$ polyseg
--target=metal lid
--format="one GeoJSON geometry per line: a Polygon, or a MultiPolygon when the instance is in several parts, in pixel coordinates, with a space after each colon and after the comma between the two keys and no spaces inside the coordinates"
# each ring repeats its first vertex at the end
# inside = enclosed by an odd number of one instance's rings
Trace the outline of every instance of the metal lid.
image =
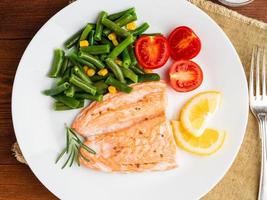
{"type": "Polygon", "coordinates": [[[224,4],[228,6],[236,7],[245,5],[250,3],[254,0],[218,0],[223,4],[224,4]]]}

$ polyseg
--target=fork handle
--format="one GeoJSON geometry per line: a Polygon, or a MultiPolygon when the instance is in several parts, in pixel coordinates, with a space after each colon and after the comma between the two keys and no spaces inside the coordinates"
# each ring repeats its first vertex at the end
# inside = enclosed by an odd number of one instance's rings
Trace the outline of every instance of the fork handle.
{"type": "Polygon", "coordinates": [[[262,147],[261,166],[261,172],[260,179],[258,196],[258,200],[267,200],[267,178],[266,153],[266,144],[267,126],[267,118],[266,114],[260,114],[258,115],[259,125],[259,130],[261,138],[262,147]]]}

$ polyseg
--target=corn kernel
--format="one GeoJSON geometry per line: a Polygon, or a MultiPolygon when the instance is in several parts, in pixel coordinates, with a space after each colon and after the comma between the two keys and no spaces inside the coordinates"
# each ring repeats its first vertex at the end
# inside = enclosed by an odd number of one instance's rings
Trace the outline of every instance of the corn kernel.
{"type": "Polygon", "coordinates": [[[113,94],[117,93],[117,89],[113,86],[110,86],[109,85],[108,90],[110,94],[113,94]]]}
{"type": "Polygon", "coordinates": [[[89,66],[83,66],[83,69],[85,73],[86,73],[89,68],[87,67],[89,66]]]}
{"type": "Polygon", "coordinates": [[[95,74],[95,70],[90,68],[90,69],[87,70],[86,74],[90,77],[94,76],[95,74]]]}
{"type": "Polygon", "coordinates": [[[80,41],[79,45],[80,43],[80,47],[88,47],[89,46],[89,42],[87,40],[84,40],[80,41]]]}
{"type": "Polygon", "coordinates": [[[100,69],[102,70],[98,71],[98,75],[102,76],[106,76],[108,74],[108,70],[104,68],[105,69],[100,69]]]}
{"type": "Polygon", "coordinates": [[[153,70],[149,69],[144,69],[145,73],[153,73],[153,70]]]}
{"type": "Polygon", "coordinates": [[[108,36],[109,40],[111,40],[114,46],[117,46],[119,44],[117,40],[116,34],[114,33],[110,33],[108,36]]]}
{"type": "Polygon", "coordinates": [[[115,62],[117,65],[122,66],[122,61],[120,59],[116,59],[115,62]]]}
{"type": "Polygon", "coordinates": [[[129,30],[135,30],[137,26],[136,27],[136,22],[135,21],[130,23],[129,22],[126,26],[126,29],[129,30]]]}
{"type": "Polygon", "coordinates": [[[108,35],[108,39],[112,41],[112,40],[117,39],[116,34],[115,33],[111,33],[108,35]]]}
{"type": "Polygon", "coordinates": [[[115,39],[116,40],[112,40],[112,42],[114,46],[118,46],[118,44],[119,44],[117,40],[115,39]]]}

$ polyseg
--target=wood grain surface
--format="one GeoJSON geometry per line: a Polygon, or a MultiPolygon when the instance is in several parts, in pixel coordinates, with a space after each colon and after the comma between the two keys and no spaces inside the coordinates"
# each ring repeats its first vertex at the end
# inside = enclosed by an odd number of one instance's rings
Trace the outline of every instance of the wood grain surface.
{"type": "MultiPolygon", "coordinates": [[[[12,86],[16,70],[20,59],[28,43],[41,26],[51,17],[57,12],[68,4],[68,0],[39,0],[35,1],[31,0],[0,0],[0,200],[10,200],[14,199],[19,200],[43,200],[57,199],[56,197],[47,190],[38,180],[31,171],[28,166],[18,163],[12,155],[10,147],[16,141],[12,124],[11,111],[11,100],[12,86]]],[[[233,8],[238,12],[251,17],[267,22],[267,0],[255,0],[252,4],[238,8],[233,8]]]]}

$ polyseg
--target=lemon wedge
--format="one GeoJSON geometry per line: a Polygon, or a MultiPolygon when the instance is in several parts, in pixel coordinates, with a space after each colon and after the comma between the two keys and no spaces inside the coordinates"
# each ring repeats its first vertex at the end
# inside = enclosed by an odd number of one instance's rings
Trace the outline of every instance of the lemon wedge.
{"type": "Polygon", "coordinates": [[[171,121],[172,126],[176,143],[180,147],[184,150],[198,155],[209,155],[214,153],[220,149],[223,144],[226,137],[226,132],[208,128],[204,130],[203,134],[199,137],[195,137],[184,129],[179,121],[171,121]]]}
{"type": "Polygon", "coordinates": [[[185,130],[194,136],[197,137],[201,136],[206,128],[210,118],[215,113],[219,106],[221,102],[221,98],[222,96],[220,92],[214,91],[207,91],[198,94],[192,97],[184,106],[181,111],[180,118],[181,123],[185,130]]]}

